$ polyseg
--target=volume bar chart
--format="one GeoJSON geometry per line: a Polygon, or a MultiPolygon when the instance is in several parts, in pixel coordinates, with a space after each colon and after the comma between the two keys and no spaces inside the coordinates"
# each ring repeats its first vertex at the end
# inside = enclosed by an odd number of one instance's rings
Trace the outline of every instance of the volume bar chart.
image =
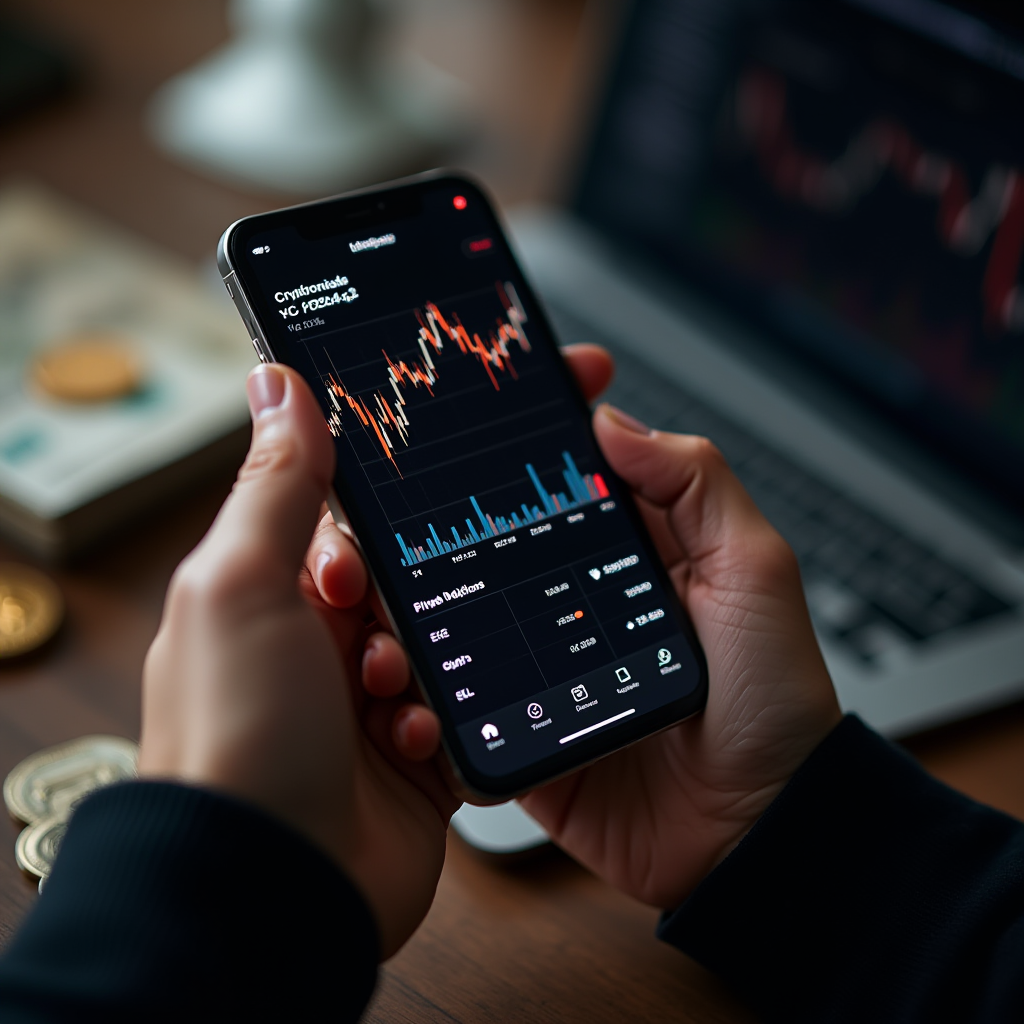
{"type": "Polygon", "coordinates": [[[492,515],[482,510],[476,497],[468,497],[474,516],[465,518],[466,532],[460,532],[461,527],[451,526],[439,534],[433,523],[428,523],[429,534],[422,544],[408,543],[399,532],[394,535],[403,555],[401,565],[410,566],[515,530],[544,519],[609,497],[609,490],[600,474],[580,474],[569,452],[562,452],[564,467],[561,474],[567,490],[552,493],[545,488],[533,465],[526,463],[525,469],[540,501],[532,504],[522,503],[518,509],[506,515],[492,515]]]}

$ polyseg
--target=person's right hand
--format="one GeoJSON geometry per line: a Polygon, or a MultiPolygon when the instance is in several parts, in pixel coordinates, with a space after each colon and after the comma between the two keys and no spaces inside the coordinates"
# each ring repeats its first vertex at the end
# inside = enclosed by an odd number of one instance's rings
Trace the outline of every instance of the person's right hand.
{"type": "Polygon", "coordinates": [[[717,449],[705,438],[655,432],[605,404],[595,413],[594,426],[602,450],[617,473],[633,488],[658,548],[705,651],[709,670],[709,698],[704,713],[523,797],[522,805],[566,851],[617,887],[662,909],[678,905],[745,835],[805,759],[842,717],[812,630],[795,555],[754,504],[717,449]]]}

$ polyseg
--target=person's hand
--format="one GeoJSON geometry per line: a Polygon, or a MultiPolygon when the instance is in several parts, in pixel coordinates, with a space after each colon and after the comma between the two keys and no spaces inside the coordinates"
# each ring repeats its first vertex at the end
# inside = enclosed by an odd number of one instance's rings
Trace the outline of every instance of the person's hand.
{"type": "MultiPolygon", "coordinates": [[[[758,510],[713,444],[703,438],[652,432],[626,415],[602,405],[593,417],[596,436],[613,469],[633,488],[659,550],[706,653],[709,670],[709,699],[704,713],[523,797],[522,805],[566,851],[615,886],[650,904],[665,908],[677,905],[750,829],[799,766],[842,717],[812,630],[794,554],[758,510]]],[[[566,353],[587,398],[594,398],[607,384],[612,372],[609,356],[593,346],[577,346],[566,353]]],[[[423,708],[404,712],[425,728],[432,715],[423,708]]]]}
{"type": "Polygon", "coordinates": [[[707,710],[675,727],[523,797],[523,806],[565,850],[617,887],[660,908],[676,906],[745,835],[805,759],[842,717],[811,627],[795,555],[754,504],[715,447],[705,438],[652,432],[625,414],[602,405],[593,417],[596,436],[613,469],[634,489],[658,548],[705,651],[710,672],[707,710]]]}
{"type": "Polygon", "coordinates": [[[432,900],[443,861],[447,823],[457,804],[431,760],[439,739],[436,720],[416,715],[406,725],[390,696],[406,688],[409,666],[395,639],[366,626],[375,620],[366,599],[367,573],[353,544],[339,529],[316,525],[335,465],[333,445],[321,411],[301,377],[282,366],[257,367],[248,381],[254,425],[252,447],[233,490],[206,537],[179,567],[169,587],[162,622],[146,660],[139,772],[143,776],[175,779],[242,797],[291,825],[330,855],[363,891],[376,917],[385,958],[395,952],[421,921],[432,900]],[[392,729],[402,740],[404,757],[395,754],[392,729]]]}

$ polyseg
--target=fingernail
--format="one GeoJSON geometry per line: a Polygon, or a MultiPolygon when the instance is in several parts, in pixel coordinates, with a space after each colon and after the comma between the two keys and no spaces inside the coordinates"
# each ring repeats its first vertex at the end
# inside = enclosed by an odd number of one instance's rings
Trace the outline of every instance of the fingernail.
{"type": "Polygon", "coordinates": [[[647,425],[629,414],[608,403],[603,403],[599,409],[616,424],[632,432],[646,436],[650,435],[653,431],[647,425]]]}
{"type": "Polygon", "coordinates": [[[279,367],[272,366],[259,366],[249,376],[247,382],[247,394],[252,417],[256,419],[262,415],[280,406],[285,396],[286,383],[284,374],[279,367]]]}
{"type": "Polygon", "coordinates": [[[324,551],[318,556],[316,564],[317,582],[319,583],[322,578],[325,569],[332,559],[332,553],[324,551]]]}

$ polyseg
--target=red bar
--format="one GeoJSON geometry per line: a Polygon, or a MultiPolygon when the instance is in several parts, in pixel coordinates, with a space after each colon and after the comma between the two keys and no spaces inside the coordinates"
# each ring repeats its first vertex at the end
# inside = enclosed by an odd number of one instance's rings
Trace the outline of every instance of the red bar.
{"type": "Polygon", "coordinates": [[[598,492],[599,498],[605,498],[609,497],[609,491],[603,480],[602,476],[599,474],[593,474],[593,480],[598,492]]]}

